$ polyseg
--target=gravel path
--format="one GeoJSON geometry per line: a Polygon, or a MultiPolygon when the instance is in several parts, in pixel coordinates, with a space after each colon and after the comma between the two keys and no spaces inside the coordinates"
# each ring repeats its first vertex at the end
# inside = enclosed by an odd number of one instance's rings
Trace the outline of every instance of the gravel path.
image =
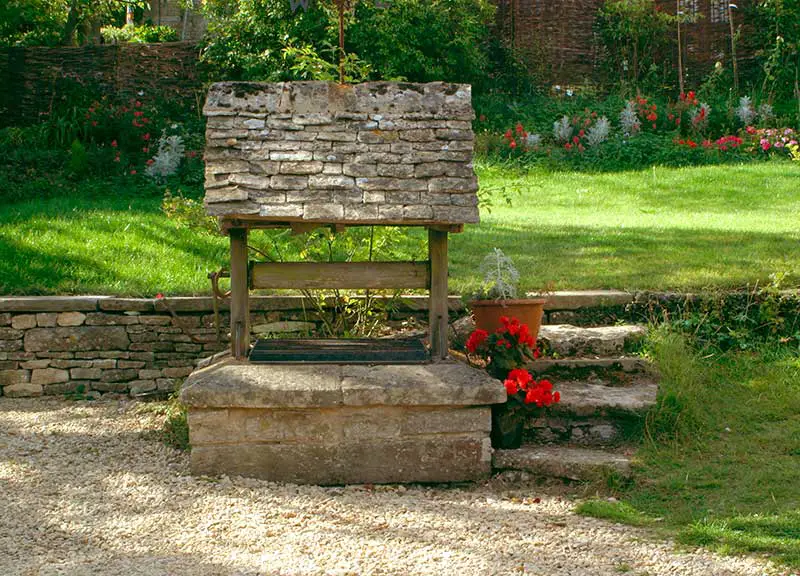
{"type": "Polygon", "coordinates": [[[362,487],[326,488],[279,485],[241,478],[206,479],[189,477],[187,456],[163,445],[153,434],[159,419],[127,401],[91,403],[36,399],[0,401],[0,575],[38,574],[213,575],[421,574],[471,576],[516,574],[601,576],[617,574],[703,576],[778,574],[769,564],[755,559],[720,557],[704,551],[687,554],[676,552],[670,543],[652,541],[640,530],[573,515],[571,502],[527,490],[512,491],[495,484],[467,490],[411,487],[362,487]]]}

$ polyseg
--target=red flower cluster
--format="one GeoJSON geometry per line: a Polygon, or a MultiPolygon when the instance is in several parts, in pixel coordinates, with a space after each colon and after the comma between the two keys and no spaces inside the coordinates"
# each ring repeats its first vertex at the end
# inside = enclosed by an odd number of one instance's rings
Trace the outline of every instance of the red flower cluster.
{"type": "Polygon", "coordinates": [[[681,146],[686,146],[690,148],[697,148],[698,144],[694,141],[691,139],[682,140],[684,139],[678,139],[680,140],[676,140],[676,143],[681,146]]]}
{"type": "Polygon", "coordinates": [[[474,354],[483,344],[489,335],[487,331],[479,329],[476,329],[469,337],[466,344],[466,347],[469,352],[474,354]]]}
{"type": "Polygon", "coordinates": [[[497,329],[497,333],[507,332],[511,336],[516,337],[518,343],[529,348],[534,349],[536,345],[536,341],[530,333],[529,328],[527,324],[523,324],[516,318],[509,318],[503,315],[500,319],[503,326],[497,329]]]}
{"type": "Polygon", "coordinates": [[[515,150],[518,146],[517,138],[522,141],[524,148],[527,152],[527,141],[528,133],[520,122],[518,122],[513,131],[510,129],[505,132],[504,137],[510,149],[515,150]]]}
{"type": "Polygon", "coordinates": [[[638,110],[637,112],[639,117],[644,119],[651,123],[652,130],[657,130],[658,110],[657,104],[650,104],[648,99],[640,96],[636,100],[638,110]]]}
{"type": "Polygon", "coordinates": [[[737,136],[730,135],[728,136],[724,136],[720,138],[716,141],[716,145],[719,150],[724,151],[728,150],[728,148],[737,148],[743,144],[743,139],[737,136]]]}
{"type": "Polygon", "coordinates": [[[534,404],[539,407],[548,406],[560,402],[560,392],[557,391],[553,392],[553,385],[549,380],[543,379],[538,382],[534,381],[529,372],[523,369],[515,369],[510,371],[504,382],[505,387],[508,395],[512,396],[522,394],[524,404],[534,404]]]}
{"type": "Polygon", "coordinates": [[[680,101],[688,106],[698,106],[698,101],[696,95],[694,91],[690,91],[687,93],[680,93],[680,101]]]}

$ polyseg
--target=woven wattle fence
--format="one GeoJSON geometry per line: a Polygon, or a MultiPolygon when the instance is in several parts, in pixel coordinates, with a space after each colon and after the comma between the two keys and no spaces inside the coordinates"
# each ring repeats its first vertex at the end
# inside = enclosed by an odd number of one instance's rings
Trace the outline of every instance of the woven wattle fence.
{"type": "Polygon", "coordinates": [[[128,97],[142,96],[152,100],[183,100],[194,102],[201,84],[197,72],[198,49],[195,43],[179,42],[159,44],[129,44],[75,47],[33,47],[0,49],[0,82],[4,88],[0,92],[0,126],[15,125],[36,122],[40,117],[54,109],[73,92],[84,89],[99,96],[128,97]]]}
{"type": "MultiPolygon", "coordinates": [[[[532,68],[552,83],[580,83],[586,80],[596,80],[603,53],[603,47],[596,29],[596,16],[605,0],[564,0],[557,2],[550,0],[494,0],[498,7],[497,20],[502,34],[522,55],[532,68]]],[[[730,31],[727,13],[728,0],[681,0],[681,8],[684,13],[695,17],[695,22],[684,25],[684,53],[685,69],[690,81],[700,80],[712,70],[717,60],[729,65],[730,31]]],[[[738,3],[739,9],[734,12],[735,26],[744,25],[743,38],[747,33],[747,25],[743,17],[743,10],[750,0],[744,0],[738,3]]],[[[677,0],[657,0],[658,9],[670,14],[676,14],[677,0]]],[[[742,42],[737,51],[741,66],[749,64],[752,55],[746,51],[746,42],[742,42]]],[[[672,62],[676,61],[677,41],[672,45],[672,62]]]]}

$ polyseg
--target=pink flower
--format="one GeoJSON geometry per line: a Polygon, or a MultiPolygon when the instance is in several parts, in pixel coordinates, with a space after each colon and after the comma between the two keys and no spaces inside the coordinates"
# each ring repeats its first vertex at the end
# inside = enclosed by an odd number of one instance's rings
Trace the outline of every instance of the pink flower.
{"type": "Polygon", "coordinates": [[[763,151],[767,151],[770,149],[770,145],[769,141],[765,138],[761,138],[760,145],[763,151]]]}
{"type": "Polygon", "coordinates": [[[117,148],[118,144],[116,140],[112,140],[111,144],[110,144],[112,148],[117,148]]]}

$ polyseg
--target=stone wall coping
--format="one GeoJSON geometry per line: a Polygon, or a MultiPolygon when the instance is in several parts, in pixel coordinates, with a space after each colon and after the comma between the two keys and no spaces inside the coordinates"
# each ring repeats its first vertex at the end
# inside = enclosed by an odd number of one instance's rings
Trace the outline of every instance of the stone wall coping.
{"type": "MultiPolygon", "coordinates": [[[[213,298],[205,296],[167,297],[162,299],[134,298],[122,298],[110,296],[12,296],[0,298],[0,312],[30,313],[37,312],[91,311],[114,312],[154,312],[165,313],[174,312],[188,313],[192,312],[209,313],[213,311],[213,298]]],[[[315,310],[311,301],[302,296],[267,295],[250,297],[250,310],[256,311],[315,310]]],[[[420,295],[404,295],[397,301],[396,306],[400,311],[418,311],[427,310],[428,297],[420,295]]],[[[451,311],[458,312],[463,310],[464,306],[459,296],[449,296],[449,307],[451,311]]],[[[229,301],[220,301],[219,309],[223,311],[229,311],[229,301]]]]}
{"type": "Polygon", "coordinates": [[[259,365],[228,359],[196,371],[187,378],[181,391],[181,400],[191,408],[333,408],[347,406],[464,406],[489,405],[506,401],[506,392],[500,381],[489,376],[483,371],[455,361],[418,365],[341,365],[329,364],[307,365],[259,365]]]}
{"type": "MultiPolygon", "coordinates": [[[[213,297],[203,296],[168,297],[162,299],[121,297],[98,295],[80,295],[76,296],[0,296],[0,312],[28,313],[43,312],[95,311],[110,312],[208,313],[213,311],[213,297]]],[[[561,291],[545,294],[546,299],[545,310],[572,310],[642,303],[653,300],[665,301],[703,298],[703,294],[648,291],[631,292],[611,290],[591,290],[587,291],[561,291]]],[[[250,295],[250,311],[280,311],[313,310],[313,303],[301,295],[250,295]]],[[[396,303],[399,311],[427,311],[428,297],[421,295],[405,295],[396,303]]],[[[460,295],[450,295],[449,307],[452,312],[462,312],[466,307],[460,295]]],[[[788,297],[800,297],[800,290],[784,290],[780,293],[788,297]]],[[[220,310],[229,311],[228,301],[221,301],[220,310]]],[[[541,297],[538,293],[526,293],[528,298],[541,297]]]]}

